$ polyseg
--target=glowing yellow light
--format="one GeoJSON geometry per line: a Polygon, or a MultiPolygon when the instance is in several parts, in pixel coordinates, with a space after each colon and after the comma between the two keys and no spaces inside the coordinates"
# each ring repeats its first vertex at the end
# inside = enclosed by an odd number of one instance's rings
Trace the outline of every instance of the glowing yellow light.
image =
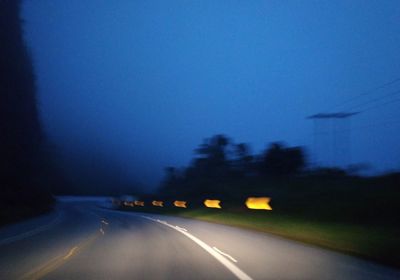
{"type": "Polygon", "coordinates": [[[155,206],[159,207],[163,207],[163,201],[158,201],[154,200],[153,202],[152,200],[152,205],[155,206]]]}
{"type": "Polygon", "coordinates": [[[220,202],[222,201],[218,200],[210,200],[208,199],[204,201],[204,205],[209,208],[223,208],[220,206],[220,202]]]}
{"type": "Polygon", "coordinates": [[[176,207],[187,208],[186,203],[188,202],[184,201],[174,201],[174,206],[176,207]]]}
{"type": "Polygon", "coordinates": [[[144,202],[142,201],[134,201],[134,205],[139,206],[144,206],[144,202]]]}
{"type": "Polygon", "coordinates": [[[272,210],[272,208],[269,204],[269,203],[271,199],[268,197],[250,197],[246,200],[246,204],[247,208],[251,209],[264,210],[272,210]]]}

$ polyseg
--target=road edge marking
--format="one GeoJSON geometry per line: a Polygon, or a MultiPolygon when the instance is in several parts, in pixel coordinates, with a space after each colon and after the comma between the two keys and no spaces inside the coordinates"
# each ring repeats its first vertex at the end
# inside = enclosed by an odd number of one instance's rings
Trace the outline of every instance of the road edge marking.
{"type": "Polygon", "coordinates": [[[214,249],[204,242],[191,234],[174,226],[162,221],[146,216],[140,216],[143,218],[162,224],[171,228],[179,232],[189,238],[215,258],[240,280],[253,280],[252,278],[234,264],[227,259],[223,256],[215,251],[214,249]]]}
{"type": "Polygon", "coordinates": [[[186,232],[187,232],[187,229],[177,226],[175,226],[177,229],[182,230],[186,232]]]}
{"type": "Polygon", "coordinates": [[[215,247],[211,247],[220,254],[228,258],[232,261],[236,263],[238,262],[237,260],[228,254],[223,252],[216,247],[214,246],[215,247]]]}

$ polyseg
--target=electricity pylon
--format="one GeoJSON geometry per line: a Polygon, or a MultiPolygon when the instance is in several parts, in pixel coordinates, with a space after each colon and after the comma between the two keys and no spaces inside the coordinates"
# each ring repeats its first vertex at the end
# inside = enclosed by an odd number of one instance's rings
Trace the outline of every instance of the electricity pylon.
{"type": "Polygon", "coordinates": [[[319,113],[307,117],[307,119],[312,119],[314,122],[314,149],[313,156],[314,154],[313,165],[316,166],[320,166],[327,165],[331,167],[340,167],[338,166],[347,167],[351,162],[351,127],[350,118],[359,112],[338,112],[336,113],[319,113]],[[327,161],[324,164],[323,160],[322,160],[325,154],[327,161]]]}

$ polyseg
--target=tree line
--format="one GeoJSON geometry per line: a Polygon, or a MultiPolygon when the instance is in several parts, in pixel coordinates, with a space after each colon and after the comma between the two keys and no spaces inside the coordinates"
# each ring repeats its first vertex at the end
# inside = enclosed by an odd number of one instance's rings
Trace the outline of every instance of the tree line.
{"type": "Polygon", "coordinates": [[[161,189],[163,193],[195,193],[199,194],[204,193],[220,193],[225,190],[222,186],[228,184],[234,185],[236,182],[245,180],[247,178],[275,178],[296,176],[302,173],[307,167],[305,152],[302,147],[287,147],[284,143],[277,142],[270,144],[267,149],[258,155],[252,155],[248,144],[244,143],[235,143],[225,135],[219,134],[206,139],[195,150],[195,157],[189,166],[181,169],[170,167],[166,167],[166,176],[161,189]]]}
{"type": "Polygon", "coordinates": [[[255,155],[251,154],[249,145],[242,143],[235,143],[225,135],[216,135],[203,141],[195,150],[195,155],[188,167],[180,168],[168,167],[159,192],[149,198],[155,199],[159,198],[179,200],[179,199],[193,201],[191,208],[201,204],[204,199],[214,198],[224,200],[224,207],[235,209],[239,202],[250,196],[267,196],[272,198],[272,206],[276,213],[323,221],[393,225],[400,213],[399,199],[400,173],[396,172],[373,176],[362,176],[350,170],[309,166],[304,148],[300,147],[290,147],[278,142],[269,144],[267,148],[259,154],[255,155]]]}

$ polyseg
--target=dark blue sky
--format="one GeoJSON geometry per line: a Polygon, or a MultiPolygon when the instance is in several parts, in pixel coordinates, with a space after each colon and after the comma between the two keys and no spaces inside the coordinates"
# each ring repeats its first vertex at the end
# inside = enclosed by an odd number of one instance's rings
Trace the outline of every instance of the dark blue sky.
{"type": "MultiPolygon", "coordinates": [[[[312,122],[304,118],[313,113],[343,111],[363,111],[352,119],[351,163],[369,163],[375,172],[400,168],[400,94],[389,94],[400,89],[400,81],[361,96],[352,102],[346,101],[384,83],[400,77],[400,1],[280,1],[172,1],[44,0],[38,1],[26,0],[23,11],[27,41],[33,55],[37,73],[41,116],[48,136],[70,161],[79,158],[76,168],[94,159],[106,162],[128,178],[150,187],[155,186],[162,177],[164,166],[186,166],[193,155],[193,149],[205,138],[217,133],[224,133],[238,142],[248,142],[257,154],[271,141],[281,140],[290,145],[304,145],[312,152],[312,122]]],[[[329,162],[330,155],[328,149],[319,152],[320,162],[329,162]]]]}

